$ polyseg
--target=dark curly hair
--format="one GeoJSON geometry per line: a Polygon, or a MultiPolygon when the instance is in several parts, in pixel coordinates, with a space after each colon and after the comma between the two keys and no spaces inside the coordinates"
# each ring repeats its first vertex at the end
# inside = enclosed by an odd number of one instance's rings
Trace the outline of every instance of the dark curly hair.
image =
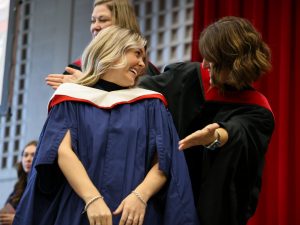
{"type": "Polygon", "coordinates": [[[270,60],[271,56],[270,50],[266,43],[262,39],[260,34],[249,21],[243,18],[235,17],[225,17],[208,26],[201,34],[199,45],[201,54],[204,59],[211,63],[211,72],[213,84],[222,90],[226,89],[226,85],[229,85],[239,90],[250,85],[259,78],[264,73],[270,70],[271,66],[270,60]]]}

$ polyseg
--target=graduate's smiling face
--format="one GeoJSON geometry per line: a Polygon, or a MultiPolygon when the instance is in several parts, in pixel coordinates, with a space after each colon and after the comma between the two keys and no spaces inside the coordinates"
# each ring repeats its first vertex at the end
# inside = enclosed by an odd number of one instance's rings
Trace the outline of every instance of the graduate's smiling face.
{"type": "MultiPolygon", "coordinates": [[[[102,79],[116,84],[123,87],[131,87],[135,85],[139,76],[143,74],[145,66],[145,52],[144,48],[140,49],[138,48],[134,48],[136,49],[131,49],[126,52],[125,55],[126,63],[125,67],[120,68],[116,69],[111,69],[106,73],[104,75],[102,79]]],[[[118,64],[121,62],[117,62],[114,64],[118,64]]]]}

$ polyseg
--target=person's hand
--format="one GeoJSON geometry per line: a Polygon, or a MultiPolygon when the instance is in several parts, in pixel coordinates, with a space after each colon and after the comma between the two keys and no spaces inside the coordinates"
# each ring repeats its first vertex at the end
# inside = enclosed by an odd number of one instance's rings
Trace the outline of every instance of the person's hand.
{"type": "Polygon", "coordinates": [[[112,215],[110,210],[102,198],[100,198],[90,204],[87,209],[87,214],[90,225],[112,225],[112,215]]]}
{"type": "Polygon", "coordinates": [[[1,213],[0,216],[0,224],[3,225],[12,225],[15,214],[13,213],[1,213]]]}
{"type": "Polygon", "coordinates": [[[76,70],[76,69],[70,67],[66,67],[65,70],[71,75],[55,74],[50,74],[44,79],[46,80],[46,84],[50,86],[54,89],[56,89],[63,83],[73,83],[77,80],[83,76],[83,74],[80,70],[76,70]]]}
{"type": "Polygon", "coordinates": [[[132,193],[131,193],[124,199],[118,207],[113,213],[115,215],[122,213],[122,214],[119,225],[142,225],[143,223],[146,209],[146,205],[136,196],[132,193]]]}
{"type": "Polygon", "coordinates": [[[217,123],[213,123],[208,125],[202,129],[195,132],[189,135],[183,139],[179,141],[179,150],[183,150],[194,146],[201,145],[206,145],[211,143],[216,139],[215,134],[215,130],[220,127],[217,123]]]}

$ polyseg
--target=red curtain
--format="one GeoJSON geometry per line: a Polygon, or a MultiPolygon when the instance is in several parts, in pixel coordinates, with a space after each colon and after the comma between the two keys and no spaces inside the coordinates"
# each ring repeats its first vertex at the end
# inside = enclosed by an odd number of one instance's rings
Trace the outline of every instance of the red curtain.
{"type": "Polygon", "coordinates": [[[263,38],[271,48],[272,54],[272,71],[268,74],[257,84],[257,88],[267,96],[274,113],[276,121],[275,131],[272,138],[266,157],[266,163],[263,177],[262,190],[257,210],[253,218],[249,221],[248,225],[296,225],[300,224],[300,196],[297,192],[300,187],[300,137],[299,133],[300,125],[300,27],[300,1],[294,0],[275,1],[263,0],[194,0],[195,5],[194,12],[194,24],[192,56],[192,61],[200,61],[201,57],[198,50],[198,41],[201,30],[209,24],[224,16],[237,16],[249,19],[261,33],[263,38]]]}

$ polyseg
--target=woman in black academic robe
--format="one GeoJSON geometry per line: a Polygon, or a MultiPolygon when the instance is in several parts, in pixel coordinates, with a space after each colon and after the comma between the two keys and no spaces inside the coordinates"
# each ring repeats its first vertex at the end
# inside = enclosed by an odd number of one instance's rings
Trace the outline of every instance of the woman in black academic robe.
{"type": "Polygon", "coordinates": [[[226,17],[211,25],[203,31],[200,40],[200,50],[204,59],[203,63],[177,63],[166,67],[163,74],[153,77],[144,77],[139,86],[160,92],[165,96],[176,127],[180,137],[180,149],[184,150],[192,182],[195,201],[197,205],[199,218],[202,225],[244,225],[255,212],[261,187],[261,179],[264,162],[264,158],[274,127],[274,117],[267,99],[260,93],[252,87],[252,83],[270,68],[270,53],[268,48],[252,25],[245,19],[233,17],[226,17]]]}

